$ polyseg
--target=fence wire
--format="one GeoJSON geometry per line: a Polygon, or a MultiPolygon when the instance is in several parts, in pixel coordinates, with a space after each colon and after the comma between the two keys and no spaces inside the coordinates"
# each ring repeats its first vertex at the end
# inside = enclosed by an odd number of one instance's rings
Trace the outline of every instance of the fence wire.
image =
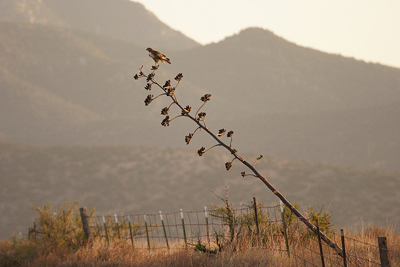
{"type": "MultiPolygon", "coordinates": [[[[346,253],[348,264],[348,266],[381,266],[379,246],[377,245],[371,244],[364,240],[358,240],[354,238],[344,236],[346,247],[346,253]]],[[[393,262],[399,263],[400,256],[400,252],[392,250],[386,250],[392,263],[393,262]]],[[[336,239],[340,240],[341,236],[334,233],[336,239]]],[[[374,241],[377,242],[378,235],[374,236],[374,241]]]]}
{"type": "MultiPolygon", "coordinates": [[[[317,236],[314,234],[303,225],[298,218],[295,218],[296,222],[289,225],[288,230],[287,229],[289,236],[291,233],[290,244],[290,255],[293,255],[298,258],[301,262],[307,266],[321,266],[321,254],[319,248],[319,242],[317,236]]],[[[367,242],[362,240],[358,240],[354,238],[343,236],[344,238],[346,257],[346,266],[381,266],[379,246],[367,242]]],[[[344,266],[344,262],[343,257],[339,255],[325,243],[321,242],[325,267],[326,266],[344,266]]],[[[400,256],[400,252],[393,250],[388,250],[390,262],[399,264],[400,256]]],[[[329,236],[335,243],[342,247],[341,234],[331,233],[329,236]]],[[[370,240],[377,242],[377,236],[373,236],[370,240]]]]}
{"type": "MultiPolygon", "coordinates": [[[[155,214],[110,214],[102,216],[85,216],[89,224],[91,238],[98,238],[109,245],[113,242],[129,242],[134,249],[144,250],[181,249],[188,248],[210,253],[215,253],[228,246],[233,246],[235,251],[248,248],[266,250],[288,256],[290,266],[344,266],[343,257],[337,254],[333,249],[323,242],[320,243],[316,235],[311,231],[297,218],[289,213],[281,212],[279,206],[243,206],[237,209],[231,209],[224,207],[199,211],[180,211],[165,213],[160,212],[155,214]],[[285,213],[284,224],[282,218],[285,213]]],[[[344,236],[331,232],[326,235],[340,247],[344,238],[347,266],[381,266],[380,249],[377,243],[378,233],[369,236],[361,234],[357,240],[358,235],[344,236]]],[[[400,266],[400,251],[386,249],[392,266],[400,266]]],[[[400,246],[400,240],[390,240],[392,247],[400,246]]],[[[40,226],[32,231],[40,236],[40,226]]]]}
{"type": "Polygon", "coordinates": [[[137,249],[150,248],[148,249],[180,248],[183,246],[202,246],[215,247],[222,246],[224,241],[228,240],[232,241],[246,236],[251,238],[256,236],[257,232],[262,231],[264,234],[269,233],[271,237],[283,237],[282,233],[277,231],[281,224],[277,207],[258,207],[257,213],[260,218],[258,221],[258,230],[254,218],[254,208],[243,206],[241,209],[235,209],[230,215],[228,211],[218,210],[188,211],[180,211],[167,213],[149,214],[138,214],[114,215],[110,214],[103,216],[96,216],[88,217],[92,235],[103,238],[110,242],[117,239],[124,240],[129,240],[137,249]]]}

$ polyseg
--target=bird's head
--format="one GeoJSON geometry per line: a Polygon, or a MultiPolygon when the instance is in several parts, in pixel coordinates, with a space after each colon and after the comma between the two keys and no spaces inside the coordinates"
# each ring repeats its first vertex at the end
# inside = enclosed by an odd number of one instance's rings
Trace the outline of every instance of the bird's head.
{"type": "Polygon", "coordinates": [[[149,47],[150,48],[145,49],[149,52],[155,51],[153,49],[149,47]]]}

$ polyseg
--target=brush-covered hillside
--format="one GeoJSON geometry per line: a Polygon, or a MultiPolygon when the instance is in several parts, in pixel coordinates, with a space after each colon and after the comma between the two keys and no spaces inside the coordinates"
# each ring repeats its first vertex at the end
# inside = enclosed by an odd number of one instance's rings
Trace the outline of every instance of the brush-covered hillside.
{"type": "MultiPolygon", "coordinates": [[[[60,204],[67,200],[78,200],[81,206],[96,207],[97,214],[118,213],[152,213],[177,211],[181,208],[185,210],[201,210],[212,202],[218,205],[224,204],[210,192],[225,197],[225,186],[229,187],[229,197],[234,205],[249,203],[254,195],[267,206],[279,203],[274,194],[267,189],[261,181],[251,176],[243,177],[239,174],[247,169],[234,160],[232,170],[226,171],[224,163],[231,160],[231,155],[217,148],[199,157],[195,150],[173,149],[150,147],[116,146],[35,146],[1,143],[0,148],[1,218],[1,237],[5,238],[20,231],[24,233],[33,222],[34,214],[30,207],[48,204],[60,204]]],[[[334,225],[339,228],[359,225],[363,222],[380,224],[395,223],[400,214],[398,210],[400,195],[400,176],[396,174],[319,164],[302,161],[291,161],[265,156],[256,166],[267,179],[292,202],[301,203],[301,210],[313,205],[318,210],[327,210],[332,212],[334,225]]],[[[255,162],[258,155],[245,155],[250,162],[255,162]]]]}

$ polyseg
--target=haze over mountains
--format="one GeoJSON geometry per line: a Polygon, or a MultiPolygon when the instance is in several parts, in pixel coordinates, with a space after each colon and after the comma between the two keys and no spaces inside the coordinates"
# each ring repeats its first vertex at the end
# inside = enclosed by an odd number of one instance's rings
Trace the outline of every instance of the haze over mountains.
{"type": "MultiPolygon", "coordinates": [[[[36,145],[76,145],[94,146],[114,144],[150,147],[185,147],[184,136],[195,129],[184,121],[174,121],[167,129],[161,126],[160,110],[169,103],[155,101],[146,108],[143,102],[148,93],[144,90],[145,80],[134,81],[133,76],[141,66],[148,72],[153,62],[144,50],[149,46],[161,51],[171,59],[172,65],[161,65],[156,77],[160,83],[182,72],[184,77],[177,91],[179,100],[195,108],[201,105],[200,97],[206,93],[212,94],[211,101],[203,108],[207,115],[207,125],[214,130],[225,128],[235,130],[233,146],[241,152],[248,152],[295,160],[304,160],[344,166],[354,165],[360,168],[375,169],[392,172],[400,170],[400,69],[368,63],[299,46],[275,35],[271,31],[258,28],[249,28],[220,42],[203,46],[165,25],[140,4],[123,0],[24,0],[7,0],[0,3],[0,140],[7,143],[24,143],[36,145]]],[[[192,150],[213,144],[207,137],[198,135],[189,146],[192,150]]],[[[48,179],[67,179],[66,171],[54,171],[57,175],[48,179]]],[[[1,176],[2,184],[11,177],[1,176]]],[[[373,183],[379,183],[379,175],[374,178],[373,183]]],[[[3,159],[9,156],[0,153],[3,159]]],[[[47,203],[31,203],[38,205],[47,203]]]]}
{"type": "MultiPolygon", "coordinates": [[[[161,104],[146,109],[142,104],[146,94],[141,88],[144,82],[133,82],[132,76],[142,64],[148,69],[152,63],[145,50],[148,45],[161,50],[171,58],[173,65],[161,67],[159,80],[171,78],[183,71],[185,81],[182,85],[181,99],[194,107],[203,93],[211,93],[214,99],[206,108],[208,119],[215,128],[230,127],[239,133],[240,140],[235,140],[240,149],[283,157],[390,170],[400,170],[399,157],[395,153],[400,147],[400,118],[400,70],[376,64],[371,64],[298,46],[283,39],[266,30],[255,28],[247,29],[216,44],[201,46],[178,32],[170,29],[139,4],[127,1],[68,1],[32,1],[6,1],[2,3],[1,30],[1,70],[2,110],[0,124],[3,140],[39,144],[106,144],[113,143],[162,145],[160,130],[148,129],[148,124],[157,124],[161,117],[156,117],[161,104]]],[[[168,143],[173,146],[183,145],[182,139],[173,137],[168,143]]],[[[176,126],[172,132],[185,136],[176,126]]]]}

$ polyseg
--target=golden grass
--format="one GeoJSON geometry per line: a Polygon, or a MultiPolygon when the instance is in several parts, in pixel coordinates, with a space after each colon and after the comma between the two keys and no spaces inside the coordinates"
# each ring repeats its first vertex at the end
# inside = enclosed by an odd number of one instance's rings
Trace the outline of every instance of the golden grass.
{"type": "MultiPolygon", "coordinates": [[[[286,246],[283,238],[272,239],[263,246],[253,247],[250,239],[245,239],[235,245],[225,246],[223,250],[215,254],[196,251],[193,245],[186,246],[182,243],[171,244],[170,249],[162,248],[149,250],[145,244],[132,246],[129,240],[112,240],[109,246],[104,239],[95,239],[91,245],[83,246],[76,250],[60,247],[54,249],[47,247],[41,247],[37,244],[28,240],[5,240],[0,243],[0,260],[1,266],[20,266],[24,267],[39,266],[60,267],[123,266],[183,266],[233,266],[321,266],[318,243],[314,240],[300,241],[292,240],[290,246],[291,253],[289,258],[285,250],[286,246]]],[[[388,241],[390,259],[392,266],[400,266],[400,235],[391,228],[374,226],[375,227],[365,227],[358,231],[346,233],[346,251],[352,255],[348,257],[348,266],[379,266],[379,252],[377,248],[377,236],[386,236],[388,241]]],[[[324,246],[325,266],[342,266],[342,259],[329,248],[324,246]]],[[[335,241],[340,245],[340,236],[334,236],[335,241]]]]}
{"type": "Polygon", "coordinates": [[[184,246],[176,247],[169,250],[165,249],[156,249],[152,250],[142,249],[132,250],[132,246],[126,242],[114,242],[109,246],[104,246],[104,242],[94,242],[92,247],[85,247],[81,248],[76,251],[58,251],[44,255],[40,255],[32,261],[24,263],[22,266],[54,266],[61,267],[72,266],[76,267],[99,266],[133,266],[183,266],[262,266],[277,266],[288,263],[283,252],[278,253],[263,249],[246,249],[235,252],[229,249],[217,254],[212,254],[196,251],[192,248],[184,248],[184,246]]]}

